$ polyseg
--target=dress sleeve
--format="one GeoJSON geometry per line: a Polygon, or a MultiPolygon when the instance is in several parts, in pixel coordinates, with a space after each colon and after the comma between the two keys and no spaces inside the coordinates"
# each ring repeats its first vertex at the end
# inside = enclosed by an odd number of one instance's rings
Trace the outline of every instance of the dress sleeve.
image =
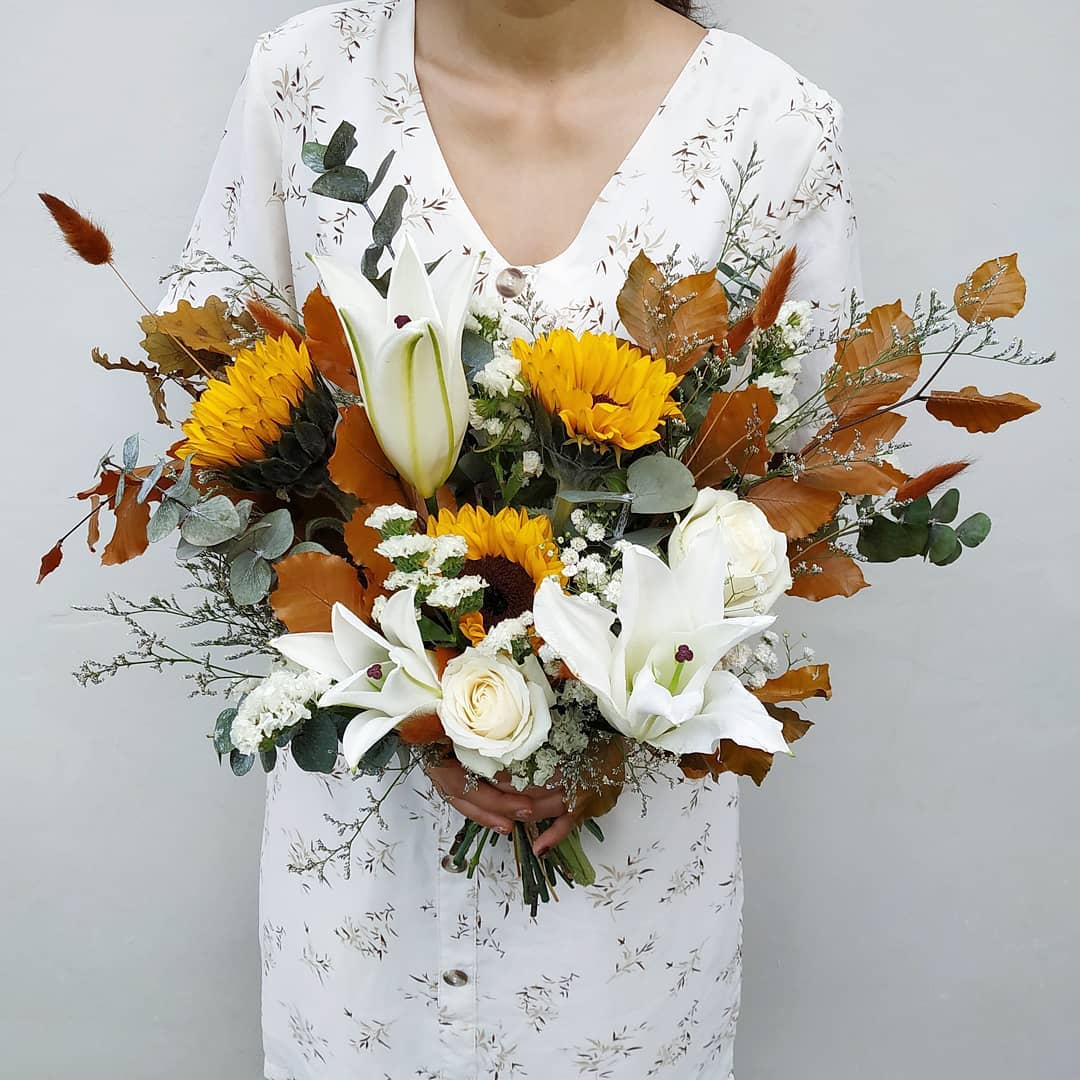
{"type": "Polygon", "coordinates": [[[245,73],[229,110],[226,125],[202,196],[177,266],[167,278],[167,288],[157,308],[158,313],[174,309],[181,299],[200,305],[212,293],[230,300],[245,287],[244,275],[250,276],[253,269],[260,277],[259,294],[268,291],[267,282],[289,305],[295,303],[289,239],[283,199],[282,172],[282,146],[279,122],[268,92],[273,89],[263,67],[262,38],[255,44],[245,73]]]}
{"type": "MultiPolygon", "coordinates": [[[[790,298],[812,303],[815,334],[826,333],[834,340],[837,332],[848,325],[852,293],[862,296],[862,276],[857,224],[851,193],[847,159],[842,146],[843,110],[839,103],[830,98],[820,108],[815,121],[821,123],[821,137],[796,195],[800,210],[786,231],[784,247],[798,244],[799,256],[790,298]]],[[[834,349],[819,346],[805,358],[796,391],[801,401],[818,389],[822,375],[832,362],[834,349]]]]}

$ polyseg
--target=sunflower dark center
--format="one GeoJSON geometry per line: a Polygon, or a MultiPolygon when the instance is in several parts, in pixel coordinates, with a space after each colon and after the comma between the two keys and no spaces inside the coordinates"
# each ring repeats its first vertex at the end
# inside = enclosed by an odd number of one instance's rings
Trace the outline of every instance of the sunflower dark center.
{"type": "Polygon", "coordinates": [[[534,582],[529,573],[519,564],[503,556],[485,556],[477,559],[467,560],[462,571],[462,575],[478,575],[488,583],[481,612],[487,629],[506,619],[512,619],[531,609],[534,596],[534,582]]]}

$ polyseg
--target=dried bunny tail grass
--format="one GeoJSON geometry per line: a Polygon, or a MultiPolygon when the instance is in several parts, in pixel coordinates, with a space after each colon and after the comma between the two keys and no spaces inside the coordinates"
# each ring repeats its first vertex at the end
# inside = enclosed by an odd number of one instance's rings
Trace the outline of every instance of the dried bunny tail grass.
{"type": "Polygon", "coordinates": [[[759,297],[753,313],[753,323],[759,329],[767,329],[775,324],[789,292],[796,268],[797,256],[797,246],[791,246],[776,264],[759,297]]]}
{"type": "Polygon", "coordinates": [[[39,193],[39,197],[47,208],[72,250],[87,262],[93,265],[110,264],[113,254],[112,244],[103,229],[69,205],[53,195],[46,193],[39,193]]]}
{"type": "Polygon", "coordinates": [[[959,461],[935,466],[903,484],[896,492],[896,500],[903,502],[917,500],[927,495],[932,491],[965,470],[969,465],[970,461],[959,461]]]}
{"type": "Polygon", "coordinates": [[[246,302],[247,309],[258,325],[270,336],[277,339],[287,334],[298,347],[302,343],[303,337],[297,328],[274,309],[256,298],[249,298],[246,302]]]}

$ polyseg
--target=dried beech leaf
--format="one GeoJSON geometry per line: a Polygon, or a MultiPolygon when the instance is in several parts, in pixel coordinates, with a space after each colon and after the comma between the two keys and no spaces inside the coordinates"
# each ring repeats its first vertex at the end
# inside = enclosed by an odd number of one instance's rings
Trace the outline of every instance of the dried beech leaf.
{"type": "Polygon", "coordinates": [[[446,734],[436,709],[425,711],[418,711],[408,716],[396,729],[403,742],[413,745],[425,745],[441,741],[446,738],[446,734]]]}
{"type": "Polygon", "coordinates": [[[112,536],[101,556],[102,565],[118,565],[142,554],[148,547],[147,527],[153,504],[161,500],[161,492],[155,487],[142,504],[136,500],[140,483],[153,469],[151,465],[129,471],[119,505],[113,505],[118,486],[120,472],[110,469],[102,472],[96,485],[77,494],[76,498],[91,500],[91,506],[97,506],[95,517],[96,525],[88,528],[88,540],[99,541],[101,514],[107,509],[113,509],[115,524],[112,536]]]}
{"type": "Polygon", "coordinates": [[[1042,406],[1022,395],[1014,393],[991,396],[981,394],[975,386],[969,386],[957,391],[932,391],[926,403],[927,411],[937,419],[945,421],[974,433],[992,433],[1008,422],[1013,421],[1038,410],[1042,406]]]}
{"type": "Polygon", "coordinates": [[[777,704],[784,702],[802,701],[812,697],[820,697],[831,698],[832,692],[829,676],[829,665],[807,665],[791,669],[784,674],[768,681],[763,687],[752,691],[759,700],[766,703],[777,704]]]}
{"type": "Polygon", "coordinates": [[[348,392],[357,395],[361,393],[353,359],[340,318],[333,304],[320,287],[316,287],[308,296],[303,308],[305,339],[313,363],[327,379],[348,392]]]}
{"type": "Polygon", "coordinates": [[[188,300],[180,300],[175,311],[147,317],[153,319],[155,331],[171,335],[193,351],[204,351],[232,357],[247,344],[248,335],[241,330],[229,314],[228,305],[217,296],[209,296],[201,306],[193,306],[188,300]]]}
{"type": "Polygon", "coordinates": [[[335,449],[328,463],[329,476],[341,490],[350,493],[371,506],[397,503],[407,505],[411,502],[406,493],[403,483],[376,440],[368,415],[361,405],[352,405],[343,410],[341,422],[337,425],[335,449]]]}
{"type": "Polygon", "coordinates": [[[58,543],[42,556],[37,581],[39,585],[45,578],[59,567],[63,556],[61,543],[58,543]]]}
{"type": "Polygon", "coordinates": [[[822,429],[800,454],[802,465],[799,475],[800,482],[824,489],[855,495],[883,495],[909,480],[907,475],[887,461],[873,460],[880,445],[890,443],[907,420],[901,413],[887,412],[861,420],[835,431],[829,425],[822,429]]]}
{"type": "Polygon", "coordinates": [[[361,506],[344,526],[344,539],[350,555],[362,571],[372,597],[378,594],[385,579],[394,569],[393,564],[382,555],[376,552],[375,548],[381,541],[381,536],[377,531],[364,523],[370,512],[370,508],[361,506]]]}
{"type": "Polygon", "coordinates": [[[955,291],[954,301],[958,315],[970,324],[1015,316],[1022,310],[1026,302],[1027,284],[1018,267],[1018,256],[1015,254],[987,261],[972,273],[969,279],[959,284],[955,291]]]}
{"type": "Polygon", "coordinates": [[[255,298],[249,298],[246,302],[246,309],[259,327],[271,338],[278,339],[287,335],[295,345],[299,346],[303,340],[303,336],[293,324],[277,311],[265,303],[255,298]]]}
{"type": "Polygon", "coordinates": [[[746,497],[763,511],[772,526],[792,539],[798,539],[809,536],[832,519],[841,501],[841,493],[797,482],[790,477],[780,476],[765,481],[750,488],[746,497]]]}
{"type": "Polygon", "coordinates": [[[910,337],[914,329],[913,320],[903,312],[901,302],[874,308],[859,326],[845,332],[839,341],[825,396],[830,408],[839,417],[850,419],[896,403],[918,378],[922,357],[917,344],[910,337]]]}
{"type": "Polygon", "coordinates": [[[734,474],[764,474],[771,456],[766,441],[768,431],[777,414],[777,405],[771,392],[761,387],[752,386],[735,392],[715,394],[702,424],[684,456],[684,462],[693,474],[697,487],[712,486],[717,487],[734,474]]]}
{"type": "Polygon", "coordinates": [[[822,541],[808,543],[795,541],[789,545],[789,558],[794,582],[787,594],[817,602],[837,596],[849,597],[869,586],[865,579],[859,564],[850,556],[822,541]]]}
{"type": "Polygon", "coordinates": [[[270,602],[277,617],[293,633],[331,630],[331,608],[338,601],[359,615],[365,613],[364,590],[354,567],[343,558],[316,552],[302,552],[290,555],[275,564],[278,581],[270,596],[270,602]]]}

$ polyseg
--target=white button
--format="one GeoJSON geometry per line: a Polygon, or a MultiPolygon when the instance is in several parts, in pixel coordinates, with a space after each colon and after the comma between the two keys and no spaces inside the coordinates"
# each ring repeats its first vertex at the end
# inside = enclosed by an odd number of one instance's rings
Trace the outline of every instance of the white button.
{"type": "Polygon", "coordinates": [[[445,855],[441,860],[441,865],[444,870],[451,873],[460,873],[466,869],[465,864],[458,866],[450,855],[445,855]]]}
{"type": "Polygon", "coordinates": [[[496,277],[495,281],[496,289],[500,295],[506,298],[516,297],[523,289],[525,282],[525,273],[517,267],[505,267],[496,277]]]}
{"type": "Polygon", "coordinates": [[[452,969],[443,973],[443,981],[451,986],[458,987],[465,986],[468,982],[468,975],[459,969],[452,969]]]}

